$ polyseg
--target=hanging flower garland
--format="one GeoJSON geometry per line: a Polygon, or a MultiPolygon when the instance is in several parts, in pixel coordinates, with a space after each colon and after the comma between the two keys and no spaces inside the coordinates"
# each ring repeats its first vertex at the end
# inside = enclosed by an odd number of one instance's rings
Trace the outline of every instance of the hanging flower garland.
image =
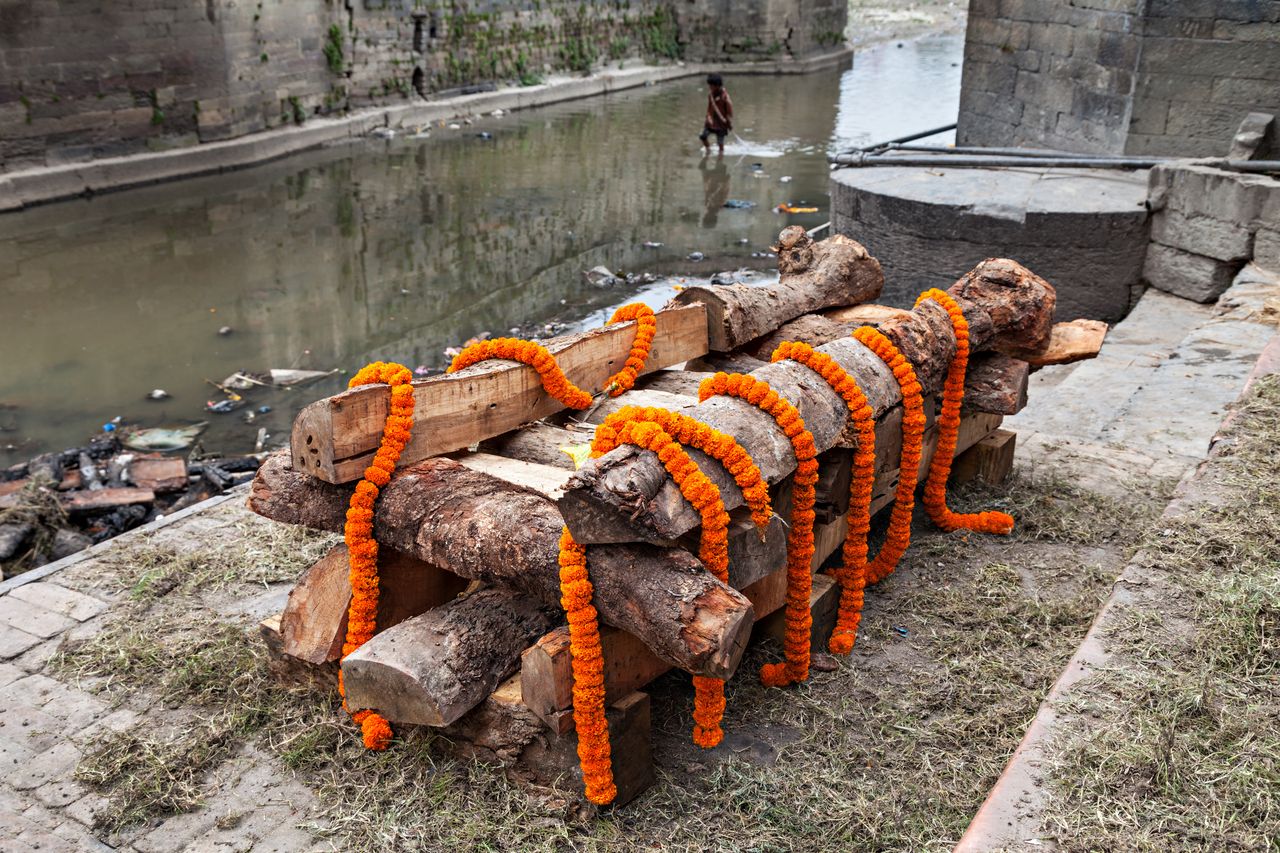
{"type": "Polygon", "coordinates": [[[611,752],[606,715],[602,649],[597,613],[592,603],[594,590],[588,572],[585,547],[577,545],[566,526],[561,533],[559,561],[562,604],[568,621],[573,682],[573,714],[578,740],[577,749],[587,799],[595,804],[605,805],[613,801],[617,792],[612,773],[611,752]]]}
{"type": "MultiPolygon", "coordinates": [[[[570,381],[559,366],[553,354],[542,345],[535,342],[511,338],[496,338],[475,343],[465,348],[455,357],[446,372],[454,373],[488,359],[505,359],[517,361],[533,367],[538,372],[544,391],[550,396],[569,408],[580,410],[589,408],[593,401],[593,396],[570,381]]],[[[615,396],[634,386],[635,380],[647,360],[656,330],[656,317],[651,309],[642,304],[634,303],[620,307],[608,323],[636,320],[637,325],[636,336],[623,369],[606,380],[606,391],[615,396]]]]}
{"type": "Polygon", "coordinates": [[[653,339],[656,333],[656,315],[652,309],[642,303],[632,303],[623,306],[616,310],[606,325],[633,320],[637,323],[636,336],[623,369],[610,378],[606,385],[605,391],[611,396],[616,397],[632,388],[649,355],[653,339]]]}
{"type": "Polygon", "coordinates": [[[742,399],[772,416],[791,442],[797,460],[787,554],[787,601],[785,613],[784,663],[764,664],[761,670],[762,681],[769,686],[780,686],[804,680],[808,677],[812,620],[809,601],[812,581],[814,502],[814,487],[819,477],[813,438],[796,409],[761,380],[749,375],[718,373],[702,382],[699,396],[701,401],[720,395],[742,399]]]}
{"type": "MultiPolygon", "coordinates": [[[[350,500],[344,528],[344,536],[349,554],[349,568],[352,597],[349,608],[347,633],[343,648],[344,658],[373,637],[377,629],[377,611],[379,595],[378,544],[373,535],[374,505],[381,488],[386,486],[409,439],[413,420],[414,402],[411,371],[399,364],[376,362],[361,369],[348,383],[351,388],[369,384],[388,384],[391,390],[390,410],[385,423],[381,445],[350,500]]],[[[387,720],[374,711],[361,709],[352,713],[353,720],[361,726],[365,747],[380,751],[388,746],[393,733],[387,720]]],[[[345,708],[345,689],[340,669],[338,684],[345,708]]]]}
{"type": "Polygon", "coordinates": [[[932,459],[923,494],[923,502],[930,519],[941,529],[948,532],[963,529],[986,533],[1007,534],[1013,530],[1014,518],[1002,512],[988,511],[971,514],[954,513],[946,506],[946,489],[956,447],[969,353],[969,334],[968,323],[959,306],[949,294],[939,289],[931,289],[919,295],[916,305],[931,298],[946,310],[950,318],[956,341],[955,353],[949,365],[943,393],[943,404],[938,417],[939,433],[937,448],[932,459]]]}
{"type": "Polygon", "coordinates": [[[866,584],[877,583],[893,571],[910,544],[912,514],[914,506],[914,496],[922,454],[923,436],[926,420],[923,410],[922,390],[913,367],[890,340],[873,327],[863,326],[854,331],[853,337],[871,349],[892,371],[899,385],[903,401],[902,449],[900,457],[899,480],[885,542],[873,560],[867,564],[866,584]]]}
{"type": "MultiPolygon", "coordinates": [[[[768,490],[755,463],[733,438],[687,416],[660,408],[627,406],[613,413],[598,427],[592,449],[592,458],[598,458],[621,444],[628,443],[651,450],[657,454],[685,497],[704,518],[698,556],[706,569],[724,583],[728,583],[727,515],[718,489],[697,467],[680,445],[695,447],[719,461],[735,479],[761,533],[767,527],[771,514],[768,490]]],[[[714,747],[724,739],[721,724],[725,707],[724,680],[694,675],[695,699],[693,741],[704,749],[714,747]]]]}
{"type": "Polygon", "coordinates": [[[804,365],[819,374],[845,401],[858,434],[858,442],[853,461],[847,534],[842,549],[842,567],[833,574],[842,588],[836,623],[828,642],[828,650],[834,654],[849,654],[856,640],[864,599],[871,500],[875,482],[875,425],[874,412],[856,381],[828,355],[817,352],[809,345],[797,342],[784,342],[772,353],[772,361],[791,360],[804,365]]]}

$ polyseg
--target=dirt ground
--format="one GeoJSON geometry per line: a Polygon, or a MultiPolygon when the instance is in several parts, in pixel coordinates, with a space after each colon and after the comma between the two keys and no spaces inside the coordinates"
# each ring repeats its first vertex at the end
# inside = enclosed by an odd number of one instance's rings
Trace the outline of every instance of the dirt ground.
{"type": "MultiPolygon", "coordinates": [[[[96,818],[100,833],[114,844],[135,840],[167,814],[210,808],[225,765],[254,755],[313,792],[315,805],[297,823],[336,850],[499,850],[942,850],[956,842],[1136,544],[1136,534],[1163,504],[1167,484],[1148,484],[1126,503],[1078,492],[1065,482],[1017,478],[1000,489],[968,491],[955,501],[962,507],[1001,507],[1018,517],[1018,530],[1010,539],[939,533],[922,524],[898,572],[868,592],[862,631],[852,656],[798,688],[765,690],[754,676],[759,663],[780,653],[770,641],[755,646],[728,687],[727,743],[706,753],[690,743],[692,692],[687,676],[671,674],[651,687],[659,783],[628,807],[600,812],[583,806],[573,790],[524,789],[483,766],[455,761],[436,736],[414,731],[384,754],[367,753],[328,689],[285,688],[272,678],[254,625],[263,613],[251,603],[277,595],[332,540],[245,517],[233,540],[193,551],[151,541],[68,575],[64,581],[120,599],[103,631],[66,641],[45,667],[50,676],[92,689],[137,721],[87,749],[74,775],[105,800],[96,818]]],[[[232,810],[216,818],[233,826],[242,816],[232,810]]]]}

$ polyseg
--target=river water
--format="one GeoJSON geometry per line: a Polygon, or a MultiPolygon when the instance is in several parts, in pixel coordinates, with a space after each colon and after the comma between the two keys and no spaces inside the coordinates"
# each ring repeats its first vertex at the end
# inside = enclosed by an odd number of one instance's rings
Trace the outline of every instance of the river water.
{"type": "MultiPolygon", "coordinates": [[[[296,390],[257,389],[231,414],[205,414],[205,405],[224,396],[210,384],[238,370],[357,368],[376,359],[437,368],[447,363],[443,350],[485,330],[495,335],[574,326],[635,295],[636,288],[592,286],[581,274],[594,266],[674,278],[773,264],[761,254],[785,224],[817,225],[828,220],[826,153],[953,122],[958,102],[962,38],[950,34],[860,50],[851,69],[792,76],[725,76],[738,114],[725,156],[702,159],[698,140],[706,89],[696,78],[474,122],[457,128],[431,127],[425,138],[374,139],[300,155],[252,169],[43,206],[0,216],[0,463],[11,464],[37,453],[81,444],[117,416],[140,427],[209,421],[203,447],[227,453],[247,452],[263,425],[282,444],[297,408],[344,385],[340,374],[296,390]],[[817,206],[815,214],[776,214],[771,209],[783,201],[817,206]],[[172,394],[164,401],[145,399],[157,387],[172,394]],[[725,208],[727,199],[755,204],[747,209],[725,208]]],[[[652,302],[664,292],[662,283],[642,294],[652,302]]]]}

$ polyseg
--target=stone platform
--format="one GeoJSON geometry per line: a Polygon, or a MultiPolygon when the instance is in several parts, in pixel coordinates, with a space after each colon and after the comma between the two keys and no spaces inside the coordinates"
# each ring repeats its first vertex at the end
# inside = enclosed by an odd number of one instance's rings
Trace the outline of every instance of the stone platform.
{"type": "Polygon", "coordinates": [[[902,301],[929,287],[946,287],[984,258],[998,256],[1013,258],[1054,284],[1058,293],[1057,321],[1086,317],[1115,322],[1127,313],[1140,280],[1149,237],[1146,171],[1046,169],[950,169],[927,167],[877,167],[838,170],[831,175],[832,229],[862,243],[885,267],[886,299],[902,301]]]}

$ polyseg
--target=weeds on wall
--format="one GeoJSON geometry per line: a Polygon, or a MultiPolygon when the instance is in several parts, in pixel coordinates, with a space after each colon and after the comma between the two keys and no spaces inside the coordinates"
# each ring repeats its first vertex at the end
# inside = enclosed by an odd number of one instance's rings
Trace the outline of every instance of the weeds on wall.
{"type": "Polygon", "coordinates": [[[322,49],[330,72],[339,76],[345,72],[345,58],[342,44],[343,40],[341,27],[337,24],[332,24],[329,29],[322,49]]]}

